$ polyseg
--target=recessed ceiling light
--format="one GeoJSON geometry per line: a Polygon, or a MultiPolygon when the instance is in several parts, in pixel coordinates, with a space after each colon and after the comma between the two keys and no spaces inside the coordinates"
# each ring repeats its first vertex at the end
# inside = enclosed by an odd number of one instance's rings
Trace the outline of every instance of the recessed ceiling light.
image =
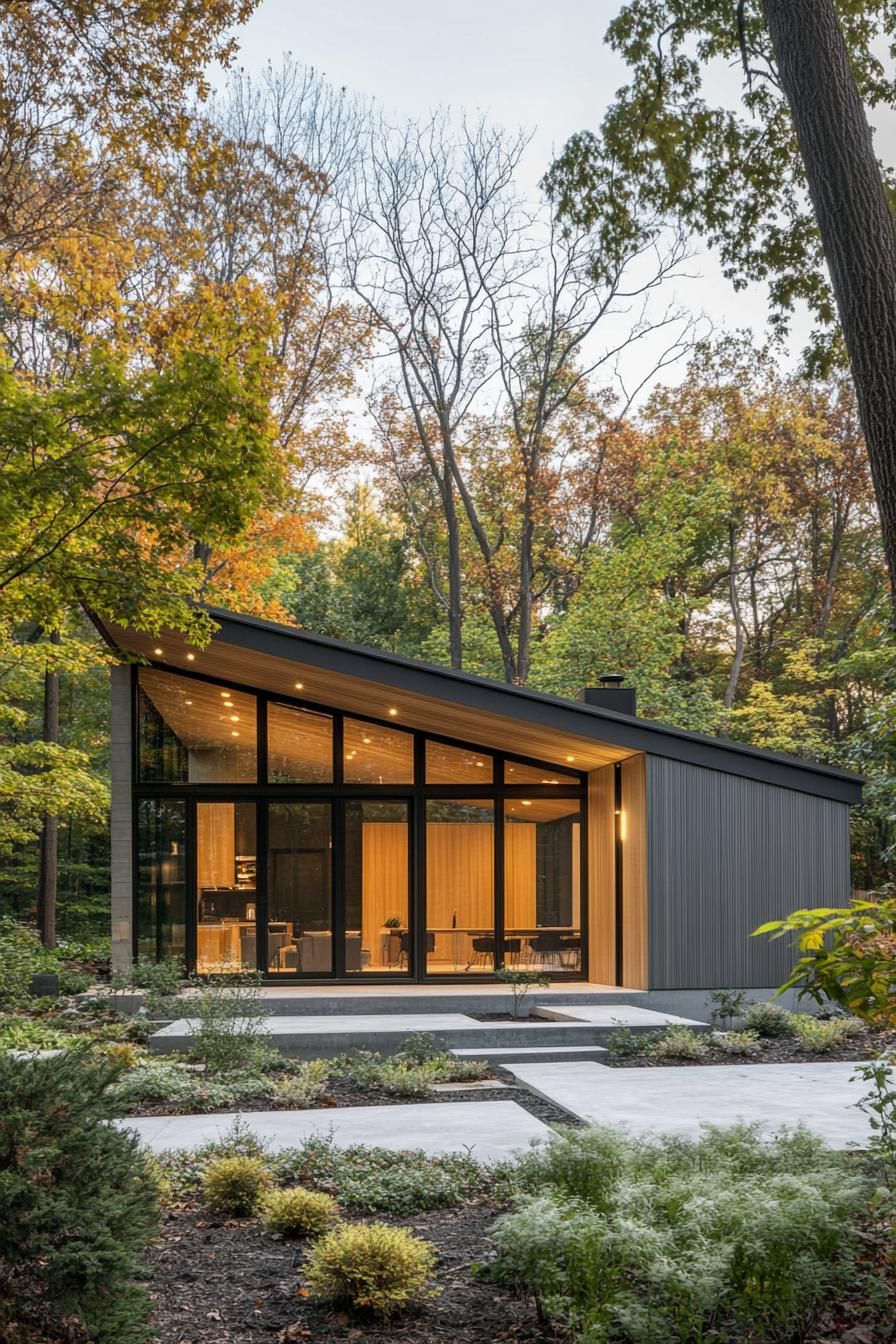
{"type": "Polygon", "coordinates": [[[484,762],[480,761],[476,761],[475,763],[477,768],[484,768],[484,762]]]}
{"type": "Polygon", "coordinates": [[[238,737],[240,735],[238,731],[234,730],[231,735],[234,737],[238,737]]]}
{"type": "Polygon", "coordinates": [[[227,699],[224,703],[226,708],[232,708],[234,703],[231,699],[227,699]]]}
{"type": "Polygon", "coordinates": [[[191,662],[195,660],[195,654],[191,653],[187,653],[186,657],[187,661],[191,661],[191,662]]]}
{"type": "Polygon", "coordinates": [[[189,699],[188,698],[185,702],[186,706],[191,706],[193,702],[189,699]]]}
{"type": "Polygon", "coordinates": [[[571,763],[576,759],[573,755],[567,755],[566,760],[571,763]]]}
{"type": "Polygon", "coordinates": [[[230,698],[230,693],[223,689],[220,693],[221,697],[226,699],[230,698]]]}
{"type": "Polygon", "coordinates": [[[364,744],[368,744],[371,742],[371,738],[368,736],[363,736],[362,740],[364,744]]]}
{"type": "Polygon", "coordinates": [[[163,656],[163,649],[157,646],[154,650],[154,656],[163,656]]]}
{"type": "Polygon", "coordinates": [[[239,716],[234,714],[230,716],[231,721],[234,722],[238,722],[239,720],[239,716]]]}
{"type": "Polygon", "coordinates": [[[394,707],[389,707],[388,712],[389,716],[396,717],[398,713],[398,709],[394,707]]]}
{"type": "Polygon", "coordinates": [[[526,807],[532,806],[531,805],[531,801],[527,800],[522,800],[522,805],[526,807]]]}
{"type": "Polygon", "coordinates": [[[294,684],[295,689],[299,689],[300,690],[304,688],[304,683],[300,681],[296,681],[294,684]]]}

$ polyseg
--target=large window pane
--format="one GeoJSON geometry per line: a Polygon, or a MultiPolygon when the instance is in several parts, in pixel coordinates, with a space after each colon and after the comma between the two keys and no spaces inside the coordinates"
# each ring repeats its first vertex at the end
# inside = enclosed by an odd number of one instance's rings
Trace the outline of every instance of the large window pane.
{"type": "Polygon", "coordinates": [[[268,935],[268,968],[272,973],[318,975],[331,973],[333,965],[332,940],[332,830],[331,805],[326,803],[271,803],[268,812],[268,890],[269,912],[268,935]]]}
{"type": "Polygon", "coordinates": [[[345,972],[408,972],[411,960],[409,921],[409,841],[408,804],[401,802],[370,802],[347,802],[345,810],[345,972]]]}
{"type": "Polygon", "coordinates": [[[493,764],[491,756],[471,748],[460,748],[433,741],[426,741],[426,784],[452,784],[457,783],[477,785],[490,785],[493,779],[493,764]]]}
{"type": "Polygon", "coordinates": [[[197,970],[202,973],[236,972],[257,967],[256,804],[247,802],[197,803],[196,814],[197,927],[197,970]]]}
{"type": "Polygon", "coordinates": [[[505,805],[504,871],[505,961],[508,965],[550,971],[579,971],[581,967],[581,828],[580,805],[576,800],[550,799],[508,800],[505,805]]]}
{"type": "Polygon", "coordinates": [[[308,710],[270,703],[267,715],[268,749],[268,780],[272,783],[331,783],[333,779],[333,721],[331,716],[308,710]]]}
{"type": "Polygon", "coordinates": [[[257,783],[256,750],[256,697],[217,685],[150,668],[139,669],[138,716],[138,772],[141,783],[257,783]]]}
{"type": "Polygon", "coordinates": [[[493,972],[495,965],[494,908],[494,804],[485,800],[452,801],[428,800],[426,812],[426,965],[430,973],[493,972]]]}
{"type": "Polygon", "coordinates": [[[347,718],[344,721],[344,778],[347,783],[391,784],[409,784],[413,782],[413,738],[410,733],[347,718]]]}
{"type": "Polygon", "coordinates": [[[185,881],[185,802],[177,800],[141,799],[137,805],[138,866],[136,926],[138,955],[160,960],[170,956],[184,958],[186,910],[185,881]]]}
{"type": "Polygon", "coordinates": [[[550,766],[534,766],[513,760],[505,762],[504,773],[505,783],[509,785],[579,785],[581,782],[578,776],[562,772],[550,766]]]}

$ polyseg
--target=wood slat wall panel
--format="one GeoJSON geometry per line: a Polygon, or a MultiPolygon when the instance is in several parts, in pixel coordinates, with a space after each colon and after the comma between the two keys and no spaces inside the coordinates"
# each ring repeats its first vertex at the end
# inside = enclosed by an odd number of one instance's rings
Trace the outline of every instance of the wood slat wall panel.
{"type": "Polygon", "coordinates": [[[647,848],[646,773],[644,756],[636,756],[622,763],[622,810],[623,816],[622,845],[623,861],[622,874],[623,935],[622,982],[626,988],[648,989],[648,871],[647,848]]]}
{"type": "Polygon", "coordinates": [[[788,975],[793,957],[786,939],[752,938],[752,931],[765,921],[781,917],[802,906],[846,905],[850,896],[849,809],[845,804],[651,755],[648,760],[650,871],[650,988],[771,988],[781,983],[788,975]]]}
{"type": "Polygon", "coordinates": [[[588,889],[589,911],[589,973],[591,981],[612,985],[616,978],[615,953],[615,873],[614,850],[614,769],[610,766],[590,772],[588,779],[588,889]]]}

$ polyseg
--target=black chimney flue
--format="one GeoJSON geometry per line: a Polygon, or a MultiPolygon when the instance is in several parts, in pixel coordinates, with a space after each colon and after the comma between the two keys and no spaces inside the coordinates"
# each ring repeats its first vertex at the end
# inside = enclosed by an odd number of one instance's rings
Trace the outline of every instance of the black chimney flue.
{"type": "Polygon", "coordinates": [[[621,674],[609,673],[599,676],[599,687],[587,687],[580,691],[577,698],[588,705],[611,710],[618,713],[634,716],[636,712],[636,693],[634,689],[622,685],[624,678],[621,674]]]}

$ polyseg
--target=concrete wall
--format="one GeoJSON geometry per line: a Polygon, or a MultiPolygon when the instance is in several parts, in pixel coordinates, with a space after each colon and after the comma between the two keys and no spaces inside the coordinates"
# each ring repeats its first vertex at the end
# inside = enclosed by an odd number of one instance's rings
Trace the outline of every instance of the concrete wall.
{"type": "Polygon", "coordinates": [[[751,938],[751,932],[763,922],[784,916],[797,907],[847,904],[851,892],[848,805],[665,758],[647,757],[649,984],[650,991],[777,986],[785,979],[793,958],[786,939],[751,938]]]}
{"type": "Polygon", "coordinates": [[[111,668],[111,913],[112,963],[114,968],[122,968],[130,964],[132,960],[133,881],[132,816],[131,666],[116,665],[111,668]]]}

